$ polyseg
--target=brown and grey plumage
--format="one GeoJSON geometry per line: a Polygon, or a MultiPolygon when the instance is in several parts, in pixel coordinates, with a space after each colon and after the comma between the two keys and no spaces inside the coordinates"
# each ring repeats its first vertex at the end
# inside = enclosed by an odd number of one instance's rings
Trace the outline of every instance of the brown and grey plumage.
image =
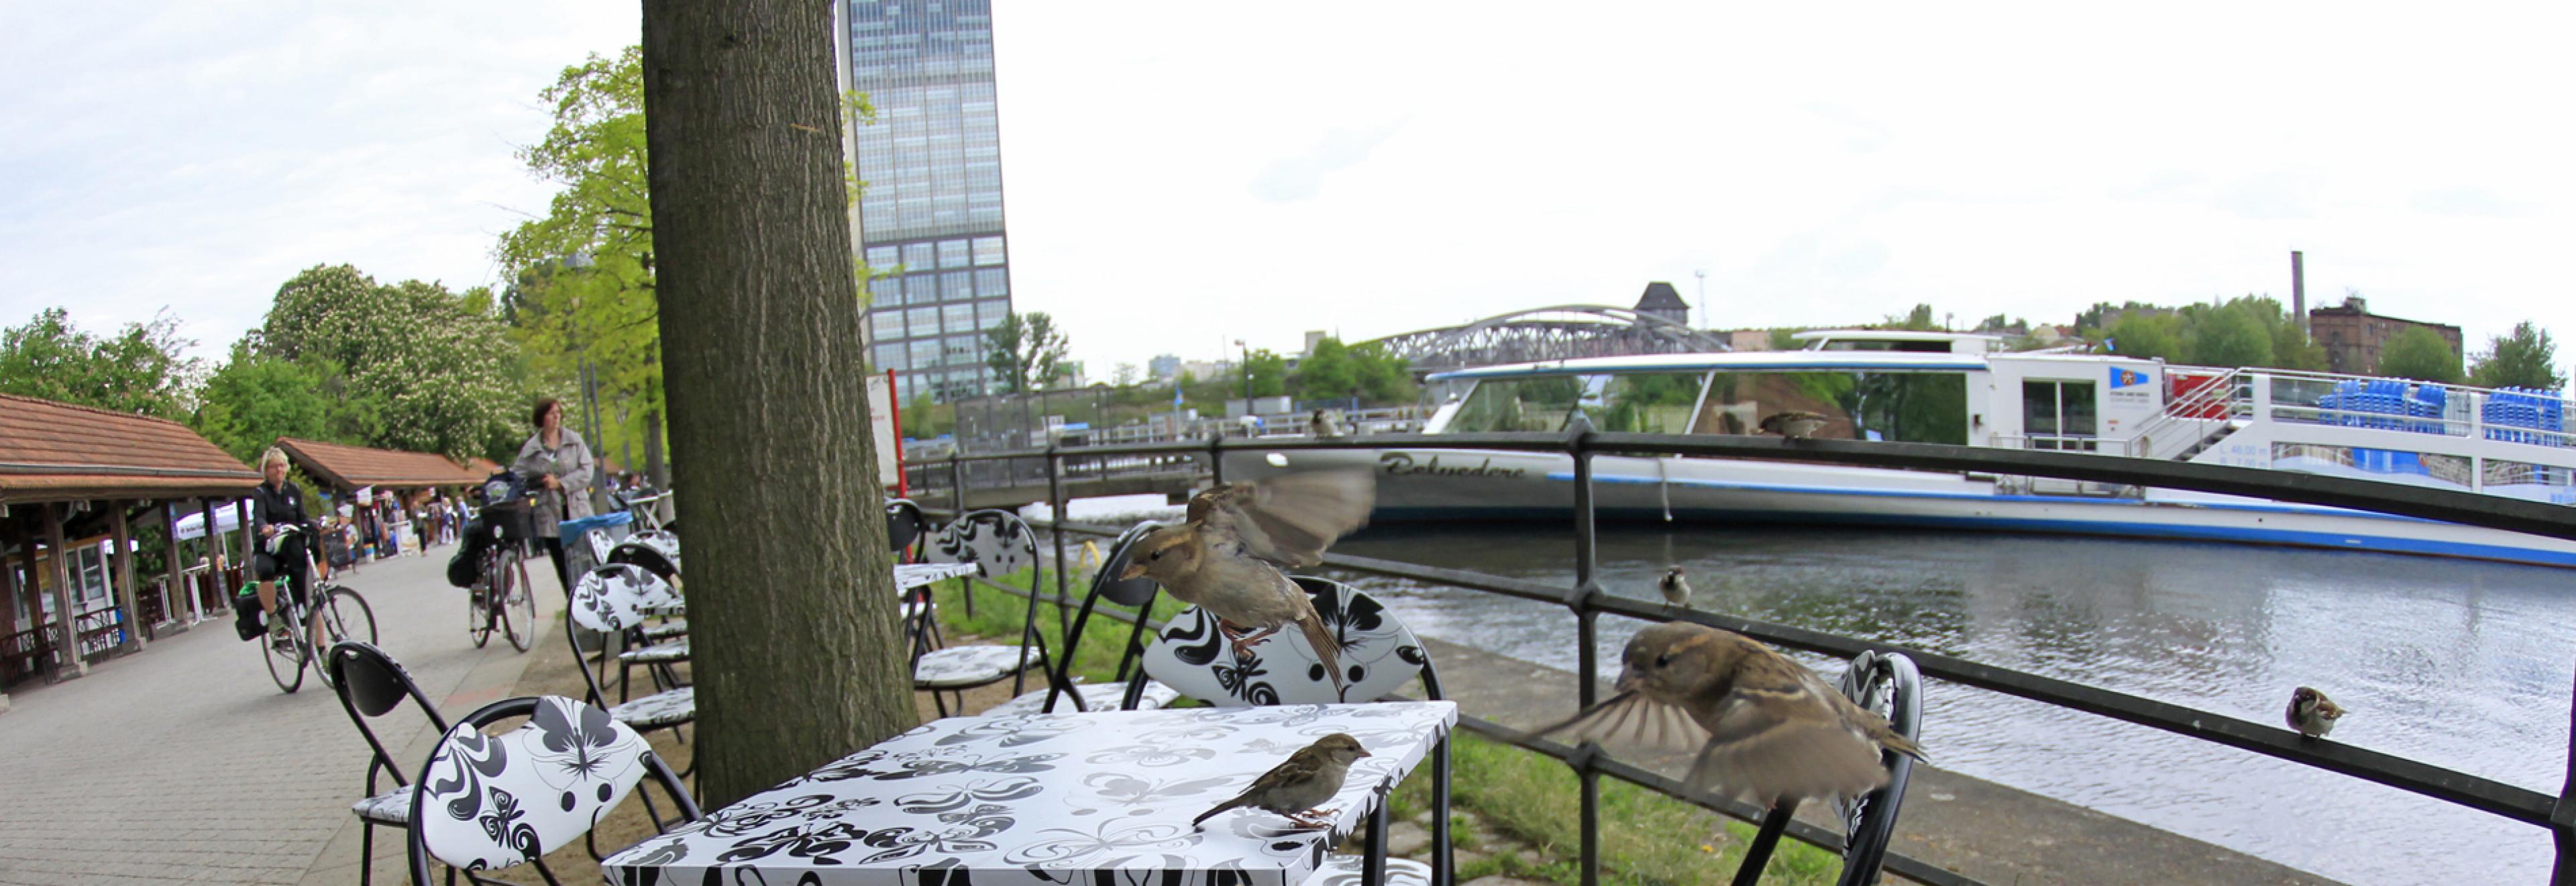
{"type": "Polygon", "coordinates": [[[1856,705],[1803,666],[1760,643],[1730,632],[1685,623],[1666,623],[1645,629],[1627,645],[1615,696],[1542,733],[1571,732],[1575,738],[1677,749],[1698,745],[1698,752],[1685,783],[1770,805],[1833,797],[1854,798],[1886,784],[1881,749],[1924,758],[1918,744],[1894,731],[1883,718],[1856,705]]]}
{"type": "Polygon", "coordinates": [[[1285,761],[1258,777],[1244,792],[1206,811],[1193,820],[1194,828],[1226,810],[1249,807],[1284,816],[1305,827],[1328,827],[1336,810],[1315,810],[1342,790],[1351,762],[1371,755],[1350,735],[1335,732],[1295,752],[1285,761]]]}
{"type": "Polygon", "coordinates": [[[1782,410],[1763,416],[1758,425],[1760,430],[1776,433],[1788,438],[1797,439],[1808,438],[1832,420],[1827,416],[1815,412],[1799,410],[1782,410]]]}
{"type": "Polygon", "coordinates": [[[1658,589],[1668,604],[1677,608],[1687,607],[1692,592],[1681,567],[1675,565],[1658,583],[1658,589]]]}
{"type": "Polygon", "coordinates": [[[1337,690],[1347,684],[1339,663],[1339,643],[1315,610],[1309,596],[1273,564],[1291,567],[1315,566],[1329,544],[1365,525],[1374,502],[1374,479],[1365,470],[1292,474],[1254,484],[1217,487],[1191,498],[1184,523],[1156,530],[1139,540],[1121,580],[1149,576],[1183,602],[1196,605],[1215,617],[1239,658],[1249,658],[1249,648],[1288,624],[1296,625],[1320,659],[1337,690]]]}
{"type": "Polygon", "coordinates": [[[2285,715],[2287,726],[2308,739],[2324,738],[2334,727],[2345,711],[2321,692],[2309,687],[2300,687],[2295,690],[2285,715]]]}

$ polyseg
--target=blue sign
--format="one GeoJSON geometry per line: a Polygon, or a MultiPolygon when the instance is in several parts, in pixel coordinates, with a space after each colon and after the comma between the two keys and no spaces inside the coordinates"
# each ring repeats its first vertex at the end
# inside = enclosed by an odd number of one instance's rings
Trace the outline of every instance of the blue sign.
{"type": "Polygon", "coordinates": [[[2144,372],[2115,366],[2110,368],[2110,386],[2114,389],[2148,383],[2148,376],[2144,372]]]}

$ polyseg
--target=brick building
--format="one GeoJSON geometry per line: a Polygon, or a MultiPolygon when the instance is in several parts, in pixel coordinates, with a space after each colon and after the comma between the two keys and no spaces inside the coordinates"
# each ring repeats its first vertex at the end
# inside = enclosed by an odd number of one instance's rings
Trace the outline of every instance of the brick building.
{"type": "Polygon", "coordinates": [[[2375,371],[2385,344],[2408,326],[2418,326],[2430,329],[2442,337],[2455,354],[2462,353],[2463,337],[2461,328],[2455,325],[2415,321],[2369,313],[2363,297],[2350,296],[2339,306],[2313,308],[2309,312],[2310,336],[2326,351],[2330,370],[2339,373],[2366,374],[2375,371]]]}

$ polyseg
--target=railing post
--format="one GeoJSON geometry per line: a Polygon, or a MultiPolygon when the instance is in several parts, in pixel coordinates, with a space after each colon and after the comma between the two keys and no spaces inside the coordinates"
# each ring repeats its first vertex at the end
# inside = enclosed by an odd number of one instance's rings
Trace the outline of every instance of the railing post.
{"type": "Polygon", "coordinates": [[[1588,708],[1596,702],[1595,685],[1599,678],[1597,647],[1597,615],[1592,607],[1592,597],[1600,592],[1595,582],[1597,547],[1592,458],[1587,446],[1592,430],[1589,421],[1577,411],[1568,424],[1566,447],[1574,462],[1573,488],[1576,541],[1575,586],[1569,594],[1567,604],[1575,613],[1578,620],[1578,695],[1581,706],[1588,708]]]}
{"type": "Polygon", "coordinates": [[[2551,882],[2557,886],[2576,886],[2576,704],[2572,704],[2570,711],[2571,730],[2567,762],[2568,775],[2549,817],[2555,852],[2551,882]]]}
{"type": "Polygon", "coordinates": [[[961,454],[958,447],[952,445],[949,464],[952,498],[952,518],[966,513],[964,470],[959,458],[961,454]]]}
{"type": "Polygon", "coordinates": [[[1057,441],[1050,437],[1045,453],[1049,503],[1051,509],[1055,580],[1057,593],[1055,597],[1059,624],[1059,638],[1064,637],[1069,627],[1069,617],[1063,604],[1067,598],[1068,583],[1066,575],[1065,526],[1068,516],[1066,512],[1067,505],[1062,490],[1057,441]]]}
{"type": "Polygon", "coordinates": [[[1208,445],[1212,482],[1212,486],[1223,486],[1225,482],[1221,450],[1223,438],[1222,430],[1218,429],[1212,433],[1208,445]]]}
{"type": "Polygon", "coordinates": [[[1600,867],[1599,824],[1600,811],[1599,788],[1599,773],[1594,764],[1600,752],[1599,746],[1585,741],[1565,761],[1577,772],[1579,784],[1579,882],[1584,886],[1598,886],[1600,867]]]}

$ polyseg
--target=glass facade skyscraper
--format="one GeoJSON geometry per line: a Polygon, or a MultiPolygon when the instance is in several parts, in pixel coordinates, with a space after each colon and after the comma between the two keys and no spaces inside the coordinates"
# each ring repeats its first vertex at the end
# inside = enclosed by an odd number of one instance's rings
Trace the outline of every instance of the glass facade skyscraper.
{"type": "Polygon", "coordinates": [[[858,127],[854,135],[856,173],[866,184],[860,207],[862,257],[874,271],[900,270],[870,282],[872,365],[896,371],[896,394],[906,403],[925,391],[940,400],[985,393],[994,381],[985,361],[984,333],[1007,318],[1011,308],[989,0],[845,0],[851,88],[866,95],[876,111],[876,123],[858,127]]]}

